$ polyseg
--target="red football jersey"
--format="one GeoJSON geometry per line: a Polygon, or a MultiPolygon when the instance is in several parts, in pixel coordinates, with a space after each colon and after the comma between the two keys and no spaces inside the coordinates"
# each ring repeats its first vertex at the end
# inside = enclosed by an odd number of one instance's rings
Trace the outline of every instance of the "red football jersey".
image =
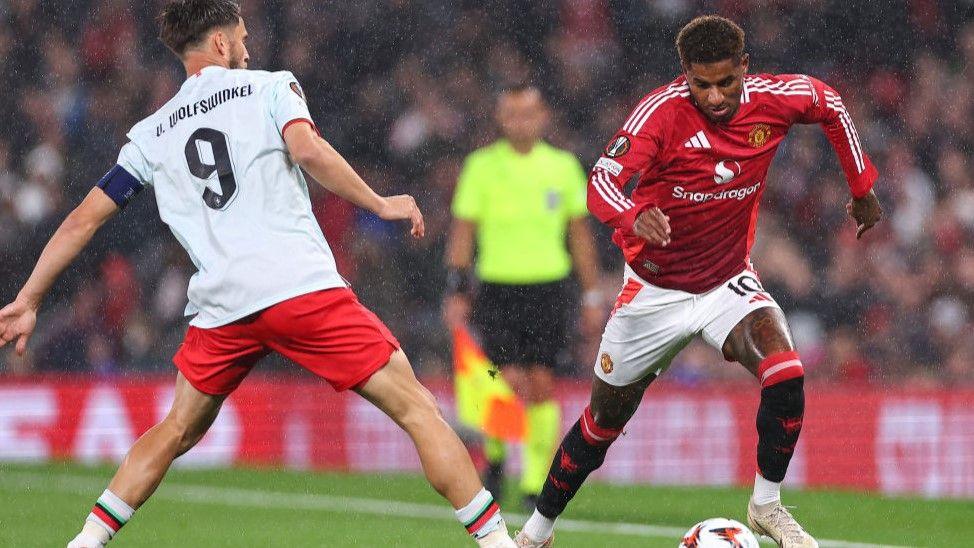
{"type": "Polygon", "coordinates": [[[616,229],[613,239],[622,249],[626,260],[639,275],[654,285],[696,293],[706,292],[747,268],[755,231],[759,202],[767,183],[767,172],[777,149],[792,125],[820,123],[836,152],[854,197],[867,195],[878,175],[862,148],[856,129],[837,92],[822,82],[804,75],[758,75],[745,75],[740,109],[727,124],[712,123],[692,102],[688,86],[683,76],[645,96],[607,147],[591,172],[588,188],[588,207],[598,219],[616,229]],[[631,231],[639,212],[657,205],[670,219],[671,241],[666,248],[653,246],[631,231]],[[634,173],[640,177],[631,197],[626,197],[622,189],[634,173]]]}

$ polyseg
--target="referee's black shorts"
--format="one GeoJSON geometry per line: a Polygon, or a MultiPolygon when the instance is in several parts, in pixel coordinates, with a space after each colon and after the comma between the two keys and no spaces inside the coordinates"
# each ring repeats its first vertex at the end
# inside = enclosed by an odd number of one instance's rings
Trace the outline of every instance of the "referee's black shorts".
{"type": "Polygon", "coordinates": [[[562,280],[558,282],[524,285],[481,283],[472,314],[474,324],[480,329],[483,349],[490,360],[496,365],[501,366],[513,364],[555,367],[559,355],[566,346],[571,302],[568,280],[562,280]]]}

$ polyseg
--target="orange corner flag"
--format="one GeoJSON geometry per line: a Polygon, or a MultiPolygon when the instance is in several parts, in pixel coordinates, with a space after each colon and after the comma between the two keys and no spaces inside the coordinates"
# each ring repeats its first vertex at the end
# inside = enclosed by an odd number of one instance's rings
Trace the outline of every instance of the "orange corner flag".
{"type": "Polygon", "coordinates": [[[495,368],[466,328],[461,327],[453,330],[454,381],[458,418],[466,425],[479,430],[489,437],[511,442],[520,442],[524,437],[526,429],[526,416],[524,407],[511,388],[501,375],[496,374],[495,368]]]}

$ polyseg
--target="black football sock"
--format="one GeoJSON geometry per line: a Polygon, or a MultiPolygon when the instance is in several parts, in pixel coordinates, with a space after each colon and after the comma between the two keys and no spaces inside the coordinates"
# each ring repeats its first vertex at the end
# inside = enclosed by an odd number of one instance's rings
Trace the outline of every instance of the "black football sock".
{"type": "Polygon", "coordinates": [[[802,427],[804,404],[803,377],[797,377],[763,388],[756,421],[758,434],[757,461],[760,474],[767,480],[780,483],[784,478],[802,427]]]}
{"type": "Polygon", "coordinates": [[[608,448],[622,431],[602,428],[596,425],[590,410],[587,406],[582,416],[567,433],[554,457],[547,479],[537,502],[537,512],[551,520],[560,515],[591,472],[597,469],[603,464],[608,448]]]}

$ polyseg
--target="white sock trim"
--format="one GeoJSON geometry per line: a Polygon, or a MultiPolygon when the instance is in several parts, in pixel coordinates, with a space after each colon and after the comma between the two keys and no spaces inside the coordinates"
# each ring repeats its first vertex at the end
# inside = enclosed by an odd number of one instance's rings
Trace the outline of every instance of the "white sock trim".
{"type": "Polygon", "coordinates": [[[544,516],[535,509],[532,515],[525,524],[522,532],[535,541],[541,542],[546,540],[552,536],[555,523],[555,520],[544,516]]]}
{"type": "Polygon", "coordinates": [[[781,483],[769,481],[759,474],[761,473],[756,473],[752,501],[758,505],[768,504],[780,500],[780,493],[781,483]]]}
{"type": "Polygon", "coordinates": [[[493,500],[492,494],[483,487],[467,505],[462,508],[455,510],[455,514],[457,518],[462,524],[466,524],[476,517],[484,508],[487,504],[493,500]]]}
{"type": "Polygon", "coordinates": [[[135,511],[124,501],[119,497],[107,489],[106,489],[98,500],[107,505],[121,517],[127,521],[130,520],[135,511]]]}
{"type": "Polygon", "coordinates": [[[455,515],[460,522],[475,539],[481,539],[502,526],[503,520],[499,509],[491,493],[483,487],[466,506],[455,511],[455,515]]]}

